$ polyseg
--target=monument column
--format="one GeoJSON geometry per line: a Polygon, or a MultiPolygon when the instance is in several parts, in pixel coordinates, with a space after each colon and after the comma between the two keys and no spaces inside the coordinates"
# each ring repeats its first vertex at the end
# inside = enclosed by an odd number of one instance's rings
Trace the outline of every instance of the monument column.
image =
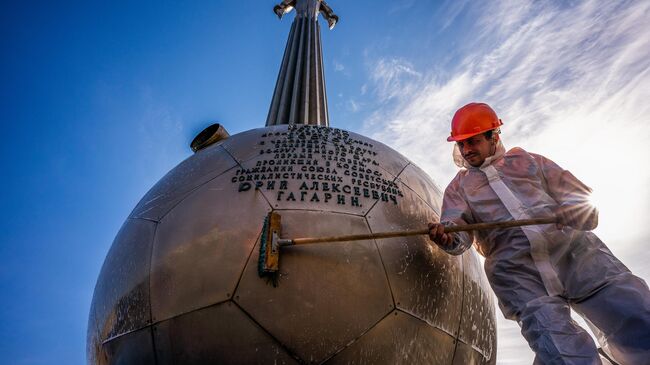
{"type": "Polygon", "coordinates": [[[274,7],[274,12],[280,17],[296,8],[296,16],[292,24],[266,122],[266,126],[289,124],[305,124],[329,126],[329,122],[326,91],[324,77],[323,62],[318,15],[322,14],[332,30],[338,19],[330,7],[322,0],[285,0],[274,7]]]}

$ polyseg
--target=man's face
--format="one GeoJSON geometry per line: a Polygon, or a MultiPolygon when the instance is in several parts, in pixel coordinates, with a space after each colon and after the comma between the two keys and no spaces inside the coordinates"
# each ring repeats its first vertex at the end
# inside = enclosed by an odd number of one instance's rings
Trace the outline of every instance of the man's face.
{"type": "Polygon", "coordinates": [[[496,151],[496,143],[498,140],[498,135],[494,134],[492,138],[488,139],[483,133],[469,138],[456,142],[462,156],[471,166],[478,167],[482,165],[487,157],[491,156],[496,151]]]}

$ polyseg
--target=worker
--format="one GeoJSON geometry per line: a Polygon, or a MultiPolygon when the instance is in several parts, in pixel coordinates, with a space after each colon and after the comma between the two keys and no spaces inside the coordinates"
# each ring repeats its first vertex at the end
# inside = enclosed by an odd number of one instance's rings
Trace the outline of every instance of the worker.
{"type": "Polygon", "coordinates": [[[474,244],[485,259],[485,272],[504,316],[518,323],[525,338],[536,355],[534,364],[601,364],[597,348],[590,335],[570,317],[570,308],[584,317],[596,336],[604,352],[621,365],[650,364],[650,294],[647,284],[629,271],[591,230],[598,225],[598,211],[589,202],[590,189],[570,173],[544,156],[528,152],[521,148],[514,148],[506,152],[499,135],[502,122],[491,107],[483,103],[471,103],[457,110],[452,120],[450,142],[455,142],[454,161],[461,169],[446,189],[443,200],[441,223],[429,223],[429,238],[449,254],[459,255],[474,244]],[[515,228],[453,233],[444,233],[444,226],[548,217],[557,216],[557,224],[527,226],[515,228]]]}

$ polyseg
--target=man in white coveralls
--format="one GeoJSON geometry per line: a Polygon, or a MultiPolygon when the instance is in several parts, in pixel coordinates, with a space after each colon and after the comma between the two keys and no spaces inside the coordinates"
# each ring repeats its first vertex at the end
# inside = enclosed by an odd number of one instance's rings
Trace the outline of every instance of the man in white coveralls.
{"type": "Polygon", "coordinates": [[[535,353],[535,364],[601,364],[596,346],[589,334],[570,318],[570,307],[583,316],[594,331],[603,349],[609,356],[622,365],[650,364],[650,293],[645,282],[631,273],[590,230],[598,225],[598,211],[587,201],[591,190],[570,173],[543,156],[516,147],[506,152],[499,136],[501,121],[491,107],[482,103],[471,103],[458,110],[452,119],[450,142],[455,142],[454,161],[461,169],[445,190],[440,223],[429,223],[431,240],[448,253],[458,255],[475,244],[479,252],[485,256],[485,271],[505,317],[518,322],[522,333],[535,353]],[[515,228],[444,234],[444,226],[519,219],[540,218],[556,216],[559,223],[515,228]]]}

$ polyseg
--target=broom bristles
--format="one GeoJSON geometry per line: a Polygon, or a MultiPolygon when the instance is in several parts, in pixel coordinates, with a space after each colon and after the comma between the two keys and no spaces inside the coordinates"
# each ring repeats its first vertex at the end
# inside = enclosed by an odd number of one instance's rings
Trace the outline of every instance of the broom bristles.
{"type": "Polygon", "coordinates": [[[268,235],[269,225],[269,216],[267,215],[264,220],[263,225],[260,241],[259,255],[258,262],[258,276],[262,277],[266,276],[265,263],[267,239],[268,235]]]}
{"type": "Polygon", "coordinates": [[[260,246],[258,262],[258,275],[263,278],[266,277],[276,287],[279,275],[279,252],[273,253],[272,248],[273,232],[275,232],[279,237],[281,228],[280,215],[274,212],[270,212],[265,218],[260,239],[260,246]]]}

